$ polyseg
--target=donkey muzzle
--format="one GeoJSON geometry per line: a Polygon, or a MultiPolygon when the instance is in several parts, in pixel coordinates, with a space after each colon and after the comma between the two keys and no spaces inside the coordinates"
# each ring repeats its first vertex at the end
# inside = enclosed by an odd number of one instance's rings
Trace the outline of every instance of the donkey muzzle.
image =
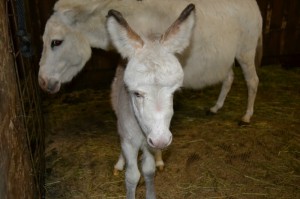
{"type": "Polygon", "coordinates": [[[169,132],[165,134],[155,135],[152,133],[147,137],[147,142],[152,148],[161,149],[165,148],[171,144],[172,140],[172,136],[171,132],[169,132]]]}
{"type": "Polygon", "coordinates": [[[60,89],[61,83],[57,80],[53,78],[48,78],[50,79],[44,78],[41,76],[39,76],[38,81],[40,86],[43,90],[52,94],[57,93],[60,89]]]}

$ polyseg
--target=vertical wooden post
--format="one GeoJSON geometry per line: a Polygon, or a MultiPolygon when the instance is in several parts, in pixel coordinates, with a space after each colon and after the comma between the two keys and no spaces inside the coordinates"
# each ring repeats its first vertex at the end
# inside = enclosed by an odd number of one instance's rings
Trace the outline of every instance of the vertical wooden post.
{"type": "Polygon", "coordinates": [[[19,100],[16,77],[14,67],[14,59],[11,53],[9,29],[7,15],[6,5],[7,1],[0,1],[0,198],[3,199],[17,198],[28,199],[33,199],[35,191],[34,180],[32,173],[29,151],[26,142],[26,137],[21,118],[22,117],[18,100],[19,100]]]}

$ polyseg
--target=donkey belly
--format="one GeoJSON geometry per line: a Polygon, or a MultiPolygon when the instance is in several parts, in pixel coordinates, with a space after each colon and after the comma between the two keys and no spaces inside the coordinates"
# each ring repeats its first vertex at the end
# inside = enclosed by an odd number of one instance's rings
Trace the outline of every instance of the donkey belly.
{"type": "Polygon", "coordinates": [[[184,67],[184,79],[183,86],[198,89],[221,82],[225,79],[233,63],[236,56],[244,52],[255,50],[259,33],[259,10],[255,0],[208,0],[198,1],[190,0],[195,2],[197,6],[197,22],[191,44],[190,49],[185,53],[184,60],[182,63],[184,67]]]}
{"type": "Polygon", "coordinates": [[[198,51],[193,51],[190,56],[187,60],[184,66],[184,77],[183,86],[187,88],[199,89],[219,83],[223,81],[226,77],[231,68],[234,61],[235,55],[235,51],[234,51],[221,55],[217,53],[212,53],[205,55],[205,53],[197,52],[198,51]]]}

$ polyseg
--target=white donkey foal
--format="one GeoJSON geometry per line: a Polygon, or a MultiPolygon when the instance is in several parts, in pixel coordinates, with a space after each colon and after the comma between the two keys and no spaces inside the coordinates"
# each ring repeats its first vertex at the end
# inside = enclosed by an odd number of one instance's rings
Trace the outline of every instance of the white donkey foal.
{"type": "Polygon", "coordinates": [[[194,11],[196,7],[190,3],[183,11],[179,17],[164,34],[149,32],[139,35],[131,28],[120,12],[113,10],[109,10],[107,21],[107,28],[113,43],[124,59],[128,59],[127,65],[118,67],[112,87],[112,102],[117,118],[118,131],[121,138],[121,147],[126,163],[126,184],[127,198],[131,199],[135,198],[135,192],[140,176],[137,161],[139,149],[143,151],[142,171],[146,185],[146,199],[156,199],[154,186],[155,162],[153,155],[153,149],[161,149],[166,147],[172,142],[172,135],[169,129],[171,119],[173,115],[173,94],[178,88],[182,86],[184,73],[181,65],[174,54],[182,52],[188,45],[194,25],[195,17],[194,11]]]}

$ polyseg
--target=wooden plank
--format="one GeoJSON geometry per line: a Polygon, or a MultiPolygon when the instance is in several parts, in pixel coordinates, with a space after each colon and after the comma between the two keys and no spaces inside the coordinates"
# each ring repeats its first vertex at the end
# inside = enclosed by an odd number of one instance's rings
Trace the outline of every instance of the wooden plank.
{"type": "Polygon", "coordinates": [[[286,42],[284,46],[284,50],[283,50],[282,54],[286,55],[291,54],[300,54],[300,11],[300,2],[297,0],[291,0],[290,3],[287,16],[286,23],[285,38],[286,42]]]}
{"type": "Polygon", "coordinates": [[[299,66],[300,48],[300,33],[299,29],[300,25],[300,1],[296,0],[285,0],[287,1],[280,0],[270,1],[258,0],[258,4],[262,13],[264,25],[264,52],[263,63],[266,64],[282,63],[285,66],[299,66]]]}
{"type": "Polygon", "coordinates": [[[267,7],[270,1],[271,0],[267,1],[269,0],[257,0],[258,5],[260,9],[262,16],[263,19],[265,19],[267,14],[267,7]]]}
{"type": "Polygon", "coordinates": [[[288,68],[295,67],[300,67],[300,54],[295,54],[293,55],[284,55],[280,57],[280,64],[284,67],[288,68]]]}
{"type": "Polygon", "coordinates": [[[271,31],[277,31],[281,30],[282,20],[284,14],[284,10],[283,8],[286,2],[287,1],[279,0],[273,0],[271,3],[272,15],[271,19],[271,23],[270,27],[271,31]]]}
{"type": "Polygon", "coordinates": [[[300,1],[298,0],[290,0],[290,2],[287,15],[287,24],[286,28],[289,29],[295,30],[296,29],[300,29],[300,1]]]}
{"type": "Polygon", "coordinates": [[[10,1],[0,1],[0,53],[1,57],[0,66],[0,198],[3,199],[17,198],[30,199],[35,198],[34,195],[36,192],[34,185],[34,180],[32,176],[32,170],[29,151],[26,144],[27,138],[22,129],[23,125],[21,120],[18,100],[19,98],[15,72],[14,69],[14,59],[10,43],[12,35],[9,30],[9,22],[6,14],[12,14],[12,0],[10,1]],[[11,5],[8,8],[7,5],[11,5]]]}

